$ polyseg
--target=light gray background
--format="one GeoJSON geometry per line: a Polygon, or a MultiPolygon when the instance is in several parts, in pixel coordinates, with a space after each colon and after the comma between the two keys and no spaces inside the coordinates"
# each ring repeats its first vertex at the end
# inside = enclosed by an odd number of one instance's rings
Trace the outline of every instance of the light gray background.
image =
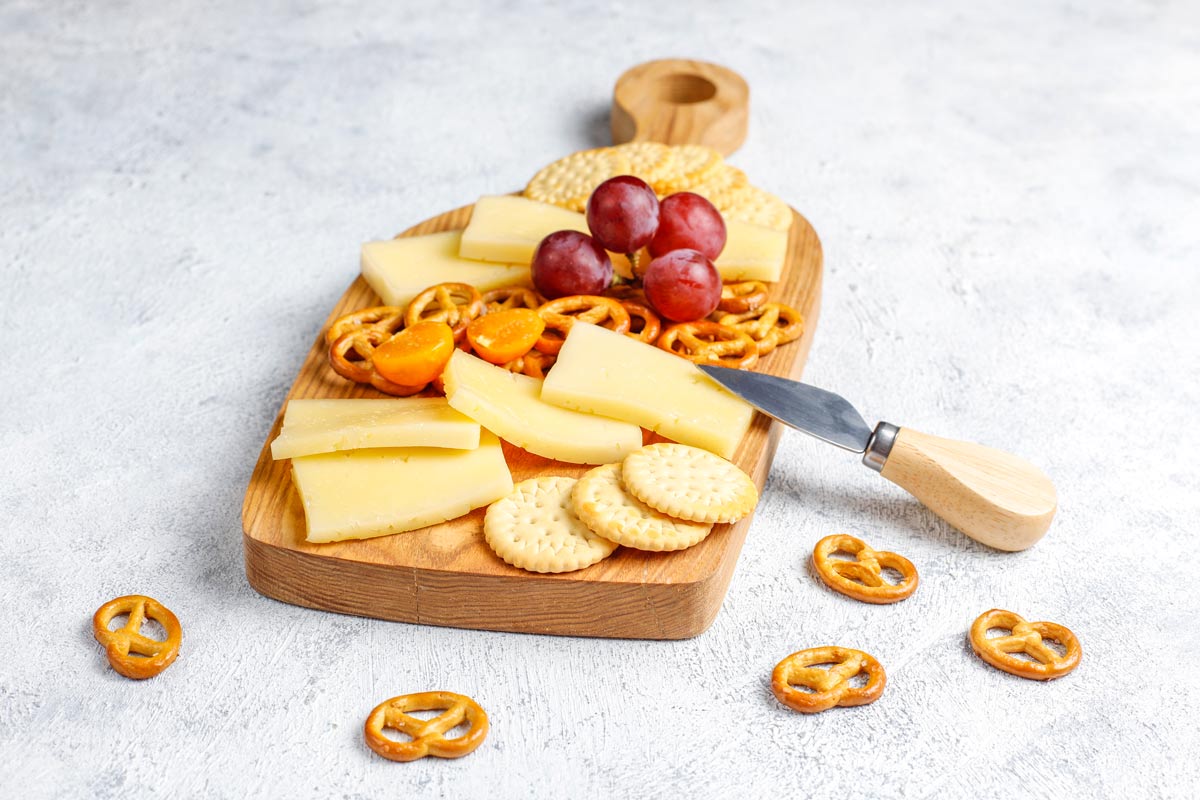
{"type": "Polygon", "coordinates": [[[1195,414],[1199,402],[1200,6],[1194,2],[829,3],[619,4],[599,14],[595,4],[467,3],[86,3],[0,2],[0,449],[0,596],[0,795],[12,797],[485,795],[670,796],[853,794],[906,797],[988,794],[1183,796],[1195,791],[1197,739],[1196,527],[1195,414]],[[739,69],[754,91],[750,139],[732,161],[809,216],[827,254],[824,303],[807,378],[846,395],[869,416],[1004,447],[1040,463],[1058,484],[1062,511],[1044,542],[1022,555],[995,553],[964,538],[843,453],[787,433],[720,616],[708,632],[689,642],[598,641],[415,627],[303,610],[259,597],[244,580],[239,513],[243,491],[271,420],[327,311],[356,273],[358,246],[484,194],[514,190],[548,159],[605,141],[611,85],[626,66],[667,54],[707,58],[739,69]],[[395,694],[438,688],[473,694],[492,716],[487,743],[464,760],[390,764],[365,749],[359,727],[372,704],[395,694]],[[767,690],[771,667],[792,650],[829,643],[867,649],[887,666],[889,689],[876,705],[806,718],[781,708],[767,690]],[[983,666],[964,643],[971,619],[993,605],[1072,626],[1086,653],[1074,675],[1043,686],[983,666]],[[173,607],[186,629],[181,657],[161,678],[136,684],[113,674],[89,634],[89,615],[106,598],[145,592],[173,607]],[[921,569],[921,590],[898,606],[869,608],[826,591],[805,566],[815,540],[841,530],[908,555],[921,569]]]}

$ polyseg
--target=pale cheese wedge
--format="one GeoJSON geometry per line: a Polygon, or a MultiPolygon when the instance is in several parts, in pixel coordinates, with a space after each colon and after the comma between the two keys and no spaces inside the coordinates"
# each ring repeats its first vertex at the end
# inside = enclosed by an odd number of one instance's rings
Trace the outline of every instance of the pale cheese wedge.
{"type": "Polygon", "coordinates": [[[389,399],[296,399],[289,401],[285,410],[281,433],[271,444],[272,457],[277,460],[345,450],[387,447],[433,447],[457,449],[473,449],[479,446],[480,425],[451,408],[443,397],[389,399]]]}
{"type": "Polygon", "coordinates": [[[474,285],[480,292],[515,284],[529,285],[530,278],[528,265],[504,265],[464,259],[459,256],[462,231],[456,230],[431,234],[365,243],[362,248],[361,267],[363,277],[387,305],[404,306],[423,290],[438,283],[459,282],[474,285]]]}
{"type": "Polygon", "coordinates": [[[679,443],[706,449],[725,458],[731,458],[753,419],[753,408],[715,383],[689,361],[632,338],[588,323],[576,323],[571,329],[556,362],[543,384],[541,400],[566,408],[616,418],[653,430],[679,443]]]}
{"type": "Polygon", "coordinates": [[[787,256],[788,246],[788,232],[776,230],[735,220],[726,219],[727,240],[724,248],[714,263],[724,281],[756,280],[774,282],[779,280],[787,256]]]}
{"type": "Polygon", "coordinates": [[[544,402],[541,398],[542,381],[492,365],[457,349],[452,356],[443,377],[447,399],[450,405],[505,440],[532,453],[564,462],[588,464],[602,464],[620,461],[631,452],[642,447],[642,432],[638,425],[588,413],[574,411],[544,402]]]}
{"type": "MultiPolygon", "coordinates": [[[[531,264],[534,251],[543,238],[556,231],[571,230],[587,234],[589,230],[585,215],[554,205],[515,195],[483,196],[475,203],[469,224],[463,232],[459,253],[462,258],[510,264],[531,264]]],[[[623,275],[630,276],[628,260],[625,255],[610,253],[614,268],[623,275]]]]}
{"type": "Polygon", "coordinates": [[[383,448],[355,450],[300,457],[292,459],[293,478],[305,511],[308,541],[317,543],[382,536],[416,529],[459,517],[509,494],[514,486],[498,438],[485,431],[476,450],[456,450],[441,448],[383,448]]]}

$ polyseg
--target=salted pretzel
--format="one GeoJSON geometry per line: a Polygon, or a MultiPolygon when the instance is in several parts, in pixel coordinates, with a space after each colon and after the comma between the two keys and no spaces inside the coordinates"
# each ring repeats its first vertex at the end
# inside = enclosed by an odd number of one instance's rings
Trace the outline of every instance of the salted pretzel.
{"type": "Polygon", "coordinates": [[[696,363],[717,365],[734,368],[748,368],[755,363],[758,357],[758,350],[754,340],[747,334],[734,328],[707,321],[672,324],[664,330],[656,342],[658,347],[696,363]]]}
{"type": "Polygon", "coordinates": [[[502,310],[517,308],[527,308],[536,311],[545,301],[537,293],[530,289],[519,286],[510,286],[490,290],[481,294],[485,309],[484,313],[491,313],[502,310]]]}
{"type": "Polygon", "coordinates": [[[362,328],[378,328],[392,334],[396,333],[404,327],[404,309],[394,306],[376,306],[349,313],[338,318],[332,322],[326,332],[326,344],[331,346],[335,341],[350,331],[362,328]]]}
{"type": "Polygon", "coordinates": [[[156,676],[172,664],[178,654],[182,635],[180,623],[174,614],[155,599],[140,595],[127,595],[108,601],[95,612],[93,619],[94,638],[105,647],[107,657],[113,669],[125,677],[139,680],[156,676]],[[166,632],[166,640],[158,641],[139,632],[146,617],[158,622],[166,632]],[[115,630],[110,630],[109,626],[113,618],[123,614],[129,615],[125,625],[115,630]]]}
{"type": "Polygon", "coordinates": [[[404,397],[416,394],[423,390],[426,385],[409,386],[393,383],[385,378],[375,370],[372,360],[375,348],[387,341],[394,335],[380,328],[369,327],[352,330],[335,341],[330,348],[328,358],[332,369],[339,375],[354,382],[368,384],[387,394],[404,397]]]}
{"type": "Polygon", "coordinates": [[[841,647],[832,646],[807,649],[791,654],[776,666],[772,675],[771,690],[778,700],[791,709],[804,713],[817,713],[838,706],[854,706],[872,703],[880,697],[886,685],[886,674],[881,664],[872,656],[862,651],[841,647]],[[852,686],[849,681],[861,672],[867,675],[867,683],[860,687],[852,686]],[[810,688],[813,692],[804,692],[794,687],[798,685],[810,688]],[[817,664],[832,664],[829,669],[818,669],[817,664]]]}
{"type": "Polygon", "coordinates": [[[630,315],[617,299],[594,295],[572,295],[551,300],[539,307],[538,312],[546,323],[545,329],[535,345],[537,351],[555,356],[559,352],[571,327],[578,321],[599,325],[619,333],[626,333],[630,328],[631,322],[630,315]]]}
{"type": "Polygon", "coordinates": [[[652,344],[656,341],[661,331],[661,318],[645,304],[629,300],[621,300],[621,304],[631,318],[631,326],[626,335],[644,342],[652,344]]]}
{"type": "Polygon", "coordinates": [[[970,643],[975,653],[986,662],[996,668],[1022,678],[1037,680],[1050,680],[1067,674],[1076,668],[1081,661],[1082,649],[1077,637],[1067,627],[1051,622],[1029,622],[1013,612],[999,609],[992,609],[979,616],[972,625],[969,634],[970,643]],[[1044,643],[1045,639],[1056,641],[1066,649],[1065,654],[1060,655],[1044,643]],[[1008,636],[988,638],[986,633],[994,628],[1011,631],[1008,636]],[[1016,657],[1017,652],[1029,655],[1035,662],[1016,657]]]}
{"type": "Polygon", "coordinates": [[[787,306],[776,303],[767,303],[755,309],[739,313],[729,313],[718,316],[717,323],[735,328],[750,335],[757,345],[759,355],[765,355],[774,350],[776,346],[793,341],[801,336],[804,328],[803,319],[797,311],[787,306]]]}
{"type": "Polygon", "coordinates": [[[409,304],[405,312],[405,326],[411,326],[420,321],[437,321],[444,322],[452,328],[456,341],[460,341],[465,335],[466,327],[469,322],[482,314],[484,310],[484,301],[478,290],[470,284],[450,282],[436,285],[428,288],[416,296],[409,304]]]}
{"type": "Polygon", "coordinates": [[[367,717],[364,727],[364,735],[367,745],[377,754],[390,760],[408,762],[430,755],[441,758],[458,758],[475,750],[487,736],[489,725],[486,713],[474,700],[466,696],[450,692],[438,691],[403,695],[392,698],[376,706],[367,717]],[[412,737],[411,741],[397,741],[383,735],[383,728],[394,729],[412,737]],[[469,724],[469,729],[461,736],[448,739],[443,734],[465,721],[469,724]],[[437,710],[443,712],[430,719],[423,719],[412,716],[406,712],[437,710]]]}
{"type": "Polygon", "coordinates": [[[768,288],[765,283],[755,280],[741,282],[725,283],[722,288],[721,296],[718,306],[718,310],[729,313],[742,313],[754,310],[765,304],[768,298],[768,288]]]}
{"type": "Polygon", "coordinates": [[[917,587],[919,578],[916,569],[910,561],[902,556],[886,551],[875,551],[862,540],[848,534],[836,534],[822,538],[815,546],[812,557],[814,566],[821,580],[833,590],[859,601],[876,604],[894,603],[909,597],[917,587]],[[898,584],[890,584],[881,576],[884,568],[896,570],[902,576],[898,584]],[[830,557],[838,551],[857,556],[855,561],[838,560],[830,557]]]}

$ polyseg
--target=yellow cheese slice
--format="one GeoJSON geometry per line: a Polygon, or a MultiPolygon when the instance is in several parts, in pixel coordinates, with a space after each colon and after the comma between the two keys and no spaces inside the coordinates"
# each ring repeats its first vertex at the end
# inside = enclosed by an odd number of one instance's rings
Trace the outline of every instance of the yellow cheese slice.
{"type": "Polygon", "coordinates": [[[535,248],[546,235],[559,230],[572,230],[589,233],[585,215],[554,205],[515,195],[483,196],[475,203],[470,221],[463,233],[459,253],[460,257],[511,264],[530,264],[535,248]]]}
{"type": "Polygon", "coordinates": [[[479,446],[480,425],[453,409],[442,397],[418,398],[388,399],[296,399],[289,401],[285,410],[281,433],[271,444],[272,455],[275,460],[346,450],[387,447],[429,447],[473,449],[479,446]]]}
{"type": "Polygon", "coordinates": [[[456,230],[432,234],[365,243],[362,248],[361,265],[363,277],[387,305],[404,306],[423,290],[438,283],[459,282],[471,284],[482,292],[492,289],[515,284],[529,285],[529,265],[501,265],[464,259],[458,256],[462,231],[456,230]]]}
{"type": "Polygon", "coordinates": [[[547,403],[541,399],[542,381],[492,365],[457,349],[452,356],[443,377],[447,399],[450,405],[505,440],[532,453],[564,462],[590,464],[603,464],[621,461],[626,455],[642,446],[642,433],[639,425],[571,410],[547,403]]]}
{"type": "Polygon", "coordinates": [[[498,438],[484,431],[478,449],[458,450],[439,448],[381,448],[336,452],[292,459],[293,479],[305,510],[308,542],[325,542],[376,537],[420,528],[458,517],[509,494],[514,486],[498,438]]]}
{"type": "Polygon", "coordinates": [[[679,443],[700,447],[729,459],[749,427],[754,408],[716,384],[689,361],[631,338],[588,323],[574,324],[555,363],[544,383],[541,398],[549,403],[584,412],[618,418],[655,431],[679,443]]]}
{"type": "MultiPolygon", "coordinates": [[[[554,205],[515,195],[483,196],[475,203],[469,224],[463,232],[459,252],[462,258],[510,264],[531,264],[534,251],[544,237],[556,231],[567,230],[589,233],[585,215],[554,205]]],[[[624,254],[608,253],[616,271],[627,277],[631,276],[628,259],[624,254]]]]}
{"type": "Polygon", "coordinates": [[[787,256],[788,232],[777,230],[726,218],[727,239],[725,247],[714,263],[724,281],[756,280],[774,282],[779,280],[787,256]]]}

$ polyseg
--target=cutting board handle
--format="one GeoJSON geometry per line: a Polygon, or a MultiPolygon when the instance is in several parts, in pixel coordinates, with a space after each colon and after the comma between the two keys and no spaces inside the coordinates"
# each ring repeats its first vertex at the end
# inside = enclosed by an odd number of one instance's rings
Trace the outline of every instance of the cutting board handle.
{"type": "Polygon", "coordinates": [[[967,535],[989,546],[1006,551],[1024,550],[1037,542],[1048,529],[1057,509],[1056,491],[1050,479],[1034,465],[1014,455],[978,444],[941,438],[907,428],[896,428],[883,422],[877,430],[864,462],[873,467],[871,456],[882,431],[895,436],[880,470],[883,477],[905,489],[946,521],[967,535]]]}
{"type": "Polygon", "coordinates": [[[627,70],[615,84],[610,125],[614,142],[651,141],[674,145],[697,144],[707,145],[726,155],[733,153],[745,140],[748,126],[749,87],[742,77],[726,67],[705,62],[679,59],[663,59],[643,63],[627,70]]]}

